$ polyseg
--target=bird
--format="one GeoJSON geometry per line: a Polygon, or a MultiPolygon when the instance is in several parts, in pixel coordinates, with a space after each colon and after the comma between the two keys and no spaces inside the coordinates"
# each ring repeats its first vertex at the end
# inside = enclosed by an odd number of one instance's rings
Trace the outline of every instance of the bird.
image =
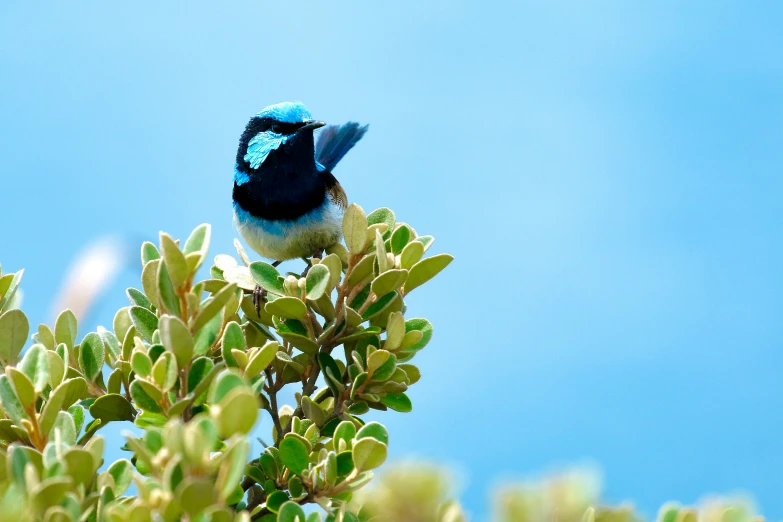
{"type": "Polygon", "coordinates": [[[324,249],[339,242],[342,236],[342,217],[348,205],[346,193],[332,172],[342,158],[367,132],[368,126],[353,122],[337,125],[328,125],[315,119],[303,103],[296,101],[269,105],[250,118],[240,138],[234,170],[233,201],[235,227],[247,244],[262,257],[272,260],[275,267],[285,260],[300,258],[310,265],[309,257],[321,257],[324,249]],[[320,129],[315,144],[315,130],[320,129]]]}

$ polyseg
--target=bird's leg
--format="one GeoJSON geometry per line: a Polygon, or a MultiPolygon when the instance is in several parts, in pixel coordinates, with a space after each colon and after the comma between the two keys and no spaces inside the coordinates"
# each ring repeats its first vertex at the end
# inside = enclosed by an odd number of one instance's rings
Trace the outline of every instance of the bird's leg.
{"type": "Polygon", "coordinates": [[[260,314],[261,302],[263,301],[266,292],[258,285],[256,285],[253,294],[253,301],[255,309],[257,313],[258,318],[260,318],[260,314]]]}
{"type": "MultiPolygon", "coordinates": [[[[311,259],[305,258],[303,256],[302,260],[306,263],[306,267],[300,277],[306,277],[307,274],[312,266],[312,262],[311,259]]],[[[323,249],[320,249],[312,255],[312,259],[321,259],[323,255],[323,249]]]]}
{"type": "MultiPolygon", "coordinates": [[[[262,301],[264,301],[266,296],[266,291],[257,284],[253,292],[253,302],[258,316],[260,319],[260,309],[262,301]]],[[[278,260],[270,264],[274,267],[279,266],[282,262],[282,260],[278,260]]]]}

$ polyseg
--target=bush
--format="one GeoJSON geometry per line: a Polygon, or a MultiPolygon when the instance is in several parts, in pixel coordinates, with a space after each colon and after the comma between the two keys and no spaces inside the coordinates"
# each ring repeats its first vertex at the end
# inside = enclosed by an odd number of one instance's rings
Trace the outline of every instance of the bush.
{"type": "MultiPolygon", "coordinates": [[[[127,289],[130,305],[116,312],[111,330],[100,328],[79,338],[76,316],[68,309],[60,314],[53,327],[39,325],[21,359],[30,331],[27,317],[18,309],[22,272],[0,275],[0,404],[0,519],[13,521],[100,522],[190,521],[195,522],[299,521],[460,522],[466,519],[443,469],[424,465],[395,466],[372,483],[373,471],[386,461],[389,435],[383,424],[361,420],[370,409],[410,412],[412,405],[406,391],[422,377],[412,360],[432,339],[432,325],[424,318],[405,319],[407,295],[443,270],[453,260],[447,253],[424,257],[434,238],[417,234],[408,224],[397,223],[393,212],[382,207],[368,216],[356,204],[348,208],[343,224],[345,245],[334,245],[322,259],[313,259],[305,274],[280,274],[272,264],[251,261],[237,241],[237,257],[217,255],[207,280],[195,280],[208,255],[210,226],[198,226],[183,245],[161,232],[159,244],[143,243],[141,289],[127,289]],[[111,422],[132,421],[142,435],[125,435],[128,457],[104,466],[104,439],[97,433],[111,422]],[[269,443],[260,454],[251,454],[250,435],[263,411],[269,416],[269,443]],[[280,404],[280,396],[293,389],[295,404],[280,404]]],[[[500,522],[631,521],[641,519],[630,506],[602,507],[592,477],[573,473],[536,483],[503,486],[496,494],[494,519],[500,522]]],[[[657,515],[660,522],[748,522],[758,519],[747,503],[713,500],[695,509],[666,504],[657,515]]]]}
{"type": "Polygon", "coordinates": [[[141,288],[126,291],[131,305],[116,312],[111,330],[100,328],[79,338],[76,316],[66,309],[52,328],[42,324],[32,336],[33,343],[19,359],[29,335],[28,319],[15,306],[22,271],[0,277],[0,358],[5,372],[0,377],[0,402],[5,417],[0,421],[0,485],[3,519],[58,522],[88,520],[123,522],[154,520],[177,521],[322,520],[319,510],[306,515],[301,505],[318,504],[328,520],[359,520],[346,508],[354,492],[370,482],[373,471],[386,461],[389,436],[383,424],[361,420],[370,409],[409,412],[412,406],[406,390],[420,379],[419,369],[410,362],[431,340],[433,326],[424,318],[405,319],[407,295],[453,261],[447,253],[424,257],[434,238],[420,235],[384,207],[368,215],[354,204],[346,212],[343,226],[346,246],[334,245],[322,259],[314,259],[305,274],[280,274],[271,264],[251,261],[237,241],[237,257],[217,255],[208,279],[197,281],[197,273],[207,259],[211,227],[198,226],[183,245],[162,232],[158,247],[146,241],[141,248],[142,266],[141,288]],[[126,435],[127,458],[103,467],[104,439],[97,433],[110,422],[130,421],[143,431],[141,436],[126,435]],[[271,420],[271,438],[260,455],[252,455],[248,437],[263,410],[271,420]],[[278,404],[282,389],[295,388],[295,405],[278,404]],[[133,483],[138,494],[124,496],[133,483]]]}

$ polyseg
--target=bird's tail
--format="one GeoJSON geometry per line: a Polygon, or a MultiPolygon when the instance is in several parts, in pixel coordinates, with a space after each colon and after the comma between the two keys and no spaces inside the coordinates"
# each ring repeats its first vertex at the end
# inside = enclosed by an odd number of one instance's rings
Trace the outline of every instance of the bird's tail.
{"type": "Polygon", "coordinates": [[[342,125],[330,125],[323,128],[319,135],[316,147],[315,157],[318,162],[324,166],[327,170],[331,171],[352,147],[361,139],[368,129],[368,125],[362,126],[355,122],[349,122],[342,125]]]}

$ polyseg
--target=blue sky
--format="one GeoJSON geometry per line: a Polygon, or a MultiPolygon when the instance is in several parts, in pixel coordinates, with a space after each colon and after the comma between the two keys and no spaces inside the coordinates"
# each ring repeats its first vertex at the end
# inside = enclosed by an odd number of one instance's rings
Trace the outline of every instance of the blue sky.
{"type": "MultiPolygon", "coordinates": [[[[665,500],[695,501],[702,493],[751,490],[770,519],[783,517],[779,472],[783,465],[780,368],[783,363],[783,198],[783,133],[783,8],[779,2],[474,2],[433,0],[429,2],[235,2],[229,7],[207,2],[38,4],[8,0],[0,5],[0,173],[2,229],[0,260],[5,270],[26,267],[24,308],[34,323],[49,319],[50,300],[73,256],[94,238],[114,233],[134,246],[162,229],[182,238],[201,221],[213,223],[213,252],[232,252],[231,171],[237,140],[248,117],[270,103],[299,98],[322,120],[370,122],[370,132],[335,170],[350,198],[368,209],[388,205],[420,232],[437,236],[436,249],[457,256],[446,274],[411,296],[410,313],[429,317],[437,328],[433,342],[417,359],[425,377],[413,390],[414,412],[386,416],[394,458],[414,455],[455,465],[464,477],[463,502],[478,517],[486,512],[488,488],[497,481],[589,459],[603,468],[609,500],[632,499],[650,515],[665,500]]],[[[109,324],[126,286],[138,285],[138,265],[132,265],[99,306],[94,323],[109,324]]]]}

